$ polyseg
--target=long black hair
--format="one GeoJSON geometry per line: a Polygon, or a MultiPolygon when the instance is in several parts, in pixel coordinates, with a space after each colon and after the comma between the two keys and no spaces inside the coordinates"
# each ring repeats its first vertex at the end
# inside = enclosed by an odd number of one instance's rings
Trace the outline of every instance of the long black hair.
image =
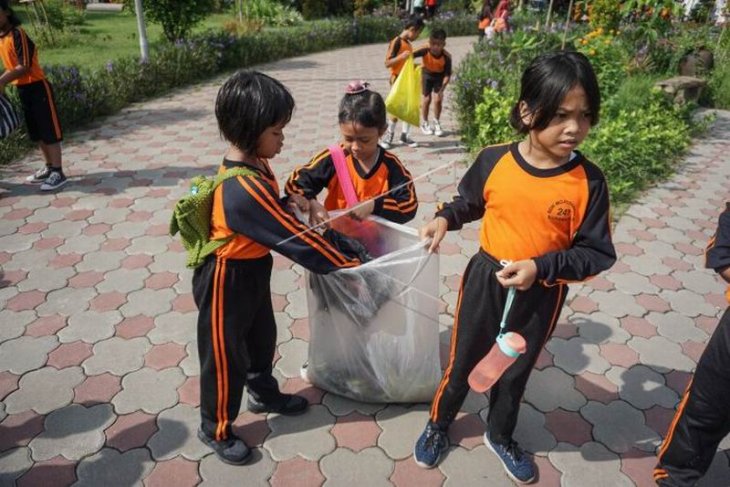
{"type": "Polygon", "coordinates": [[[545,129],[553,118],[567,93],[576,86],[581,86],[585,91],[590,111],[591,125],[598,124],[601,100],[597,78],[590,62],[586,56],[578,52],[566,51],[560,51],[541,55],[534,59],[522,75],[520,96],[511,113],[510,123],[520,134],[525,134],[534,129],[539,130],[545,129]],[[533,116],[530,126],[523,122],[520,106],[521,101],[526,103],[529,113],[533,116]]]}
{"type": "Polygon", "coordinates": [[[21,25],[21,22],[10,6],[9,0],[0,0],[0,10],[2,10],[8,15],[8,20],[13,27],[17,27],[17,26],[21,25]]]}
{"type": "Polygon", "coordinates": [[[239,70],[230,77],[219,90],[216,101],[215,112],[222,137],[242,151],[252,155],[256,153],[259,138],[268,127],[289,123],[295,106],[293,97],[284,85],[279,81],[265,74],[252,70],[239,70]]]}

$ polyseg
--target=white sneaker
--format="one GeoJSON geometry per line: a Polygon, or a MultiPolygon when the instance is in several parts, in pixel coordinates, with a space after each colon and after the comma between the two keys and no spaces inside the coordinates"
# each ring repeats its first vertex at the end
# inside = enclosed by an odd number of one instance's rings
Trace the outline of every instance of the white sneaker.
{"type": "Polygon", "coordinates": [[[391,148],[392,148],[393,144],[394,133],[392,131],[388,130],[380,141],[379,144],[383,149],[387,150],[391,148]]]}
{"type": "Polygon", "coordinates": [[[420,126],[421,132],[425,135],[433,135],[433,131],[428,122],[429,121],[423,121],[420,126]]]}
{"type": "Polygon", "coordinates": [[[434,118],[433,125],[433,134],[434,134],[438,137],[444,136],[444,132],[440,124],[439,120],[435,119],[434,118]]]}

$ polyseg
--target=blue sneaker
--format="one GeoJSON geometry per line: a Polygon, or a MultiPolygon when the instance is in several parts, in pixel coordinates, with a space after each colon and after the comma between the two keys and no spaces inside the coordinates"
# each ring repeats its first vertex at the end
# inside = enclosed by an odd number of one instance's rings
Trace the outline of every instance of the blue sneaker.
{"type": "Polygon", "coordinates": [[[521,484],[527,484],[532,482],[535,478],[536,474],[536,470],[532,461],[517,444],[516,442],[512,441],[507,445],[502,445],[492,442],[489,438],[486,432],[483,438],[485,444],[500,460],[508,476],[515,482],[521,484]]]}
{"type": "Polygon", "coordinates": [[[414,450],[414,458],[417,465],[423,468],[433,468],[438,463],[443,452],[447,451],[449,444],[446,433],[434,423],[429,421],[424,431],[417,441],[414,450]]]}

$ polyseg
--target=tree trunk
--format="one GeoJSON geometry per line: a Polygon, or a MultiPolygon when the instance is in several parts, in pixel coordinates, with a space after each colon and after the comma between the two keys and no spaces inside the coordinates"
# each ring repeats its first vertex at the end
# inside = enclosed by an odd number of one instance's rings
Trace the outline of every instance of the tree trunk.
{"type": "Polygon", "coordinates": [[[146,63],[149,59],[149,49],[144,18],[144,14],[143,9],[142,0],[135,0],[135,7],[137,22],[141,55],[141,61],[146,63]]]}

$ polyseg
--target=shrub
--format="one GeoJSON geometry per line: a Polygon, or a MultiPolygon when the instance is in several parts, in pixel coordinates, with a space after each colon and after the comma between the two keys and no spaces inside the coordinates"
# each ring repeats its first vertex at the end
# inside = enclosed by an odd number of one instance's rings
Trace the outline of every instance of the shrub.
{"type": "MultiPolygon", "coordinates": [[[[164,35],[168,41],[173,42],[184,38],[190,33],[191,29],[201,21],[212,11],[215,6],[214,0],[145,0],[143,3],[144,12],[147,19],[152,22],[158,23],[162,26],[164,35]]],[[[128,3],[135,4],[130,0],[128,0],[128,3]]]]}
{"type": "Polygon", "coordinates": [[[285,26],[298,24],[303,21],[302,15],[297,11],[274,0],[244,0],[242,9],[243,17],[250,21],[260,21],[263,25],[276,26],[285,26]]]}
{"type": "Polygon", "coordinates": [[[601,27],[583,36],[577,43],[577,49],[589,58],[596,72],[602,95],[606,97],[614,92],[619,83],[626,75],[626,70],[628,62],[628,54],[613,35],[615,31],[606,32],[601,27]]]}

